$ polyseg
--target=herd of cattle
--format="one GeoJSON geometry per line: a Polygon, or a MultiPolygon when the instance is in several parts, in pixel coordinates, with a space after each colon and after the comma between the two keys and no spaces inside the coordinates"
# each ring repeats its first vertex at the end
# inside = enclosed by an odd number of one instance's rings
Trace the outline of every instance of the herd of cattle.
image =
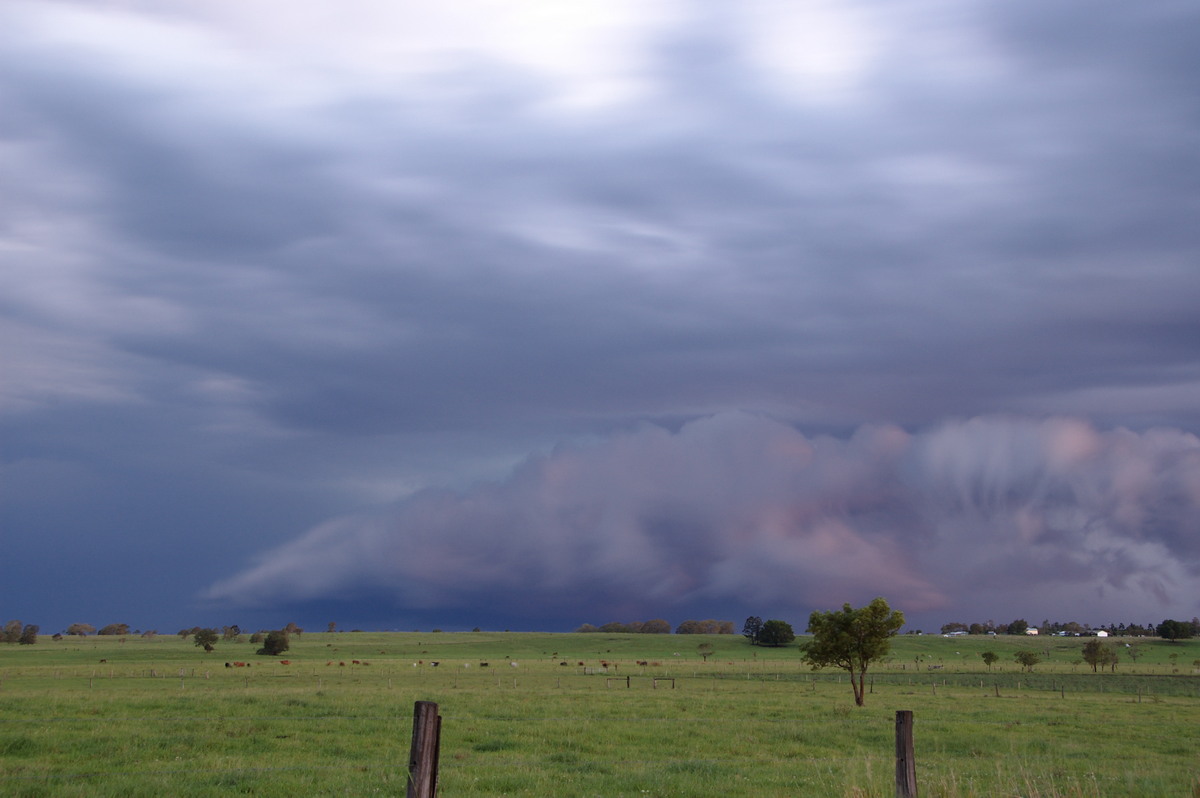
{"type": "MultiPolygon", "coordinates": [[[[224,668],[234,668],[251,667],[252,663],[241,661],[224,662],[224,668]]],[[[662,662],[652,661],[637,661],[636,665],[642,667],[656,667],[661,666],[662,662]]],[[[618,669],[618,663],[602,660],[599,665],[604,669],[618,669]]],[[[370,662],[359,660],[352,660],[350,665],[369,666],[370,662]]],[[[478,667],[485,668],[490,667],[490,663],[486,661],[480,661],[478,667]]],[[[441,666],[441,661],[430,661],[429,666],[436,667],[441,666]]],[[[278,660],[281,665],[287,666],[292,664],[290,660],[278,660]]],[[[425,660],[420,660],[412,665],[416,667],[425,665],[425,660]]],[[[509,665],[514,668],[520,667],[517,661],[510,661],[509,665]]],[[[339,660],[336,665],[343,668],[348,663],[339,660]]],[[[568,661],[560,661],[559,666],[569,666],[568,661]]],[[[578,661],[576,666],[585,667],[584,661],[578,661]]],[[[335,662],[331,660],[326,662],[326,666],[333,666],[335,662]]],[[[463,668],[469,668],[471,663],[464,663],[463,668]]],[[[107,662],[103,658],[100,662],[107,662]]]]}

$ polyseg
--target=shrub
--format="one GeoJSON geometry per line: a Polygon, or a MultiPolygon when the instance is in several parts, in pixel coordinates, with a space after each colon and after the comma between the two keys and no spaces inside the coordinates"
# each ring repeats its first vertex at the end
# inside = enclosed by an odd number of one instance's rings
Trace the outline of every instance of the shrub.
{"type": "Polygon", "coordinates": [[[275,656],[289,649],[290,643],[288,633],[284,630],[276,630],[268,633],[264,639],[262,648],[258,649],[256,653],[260,655],[275,656]]]}

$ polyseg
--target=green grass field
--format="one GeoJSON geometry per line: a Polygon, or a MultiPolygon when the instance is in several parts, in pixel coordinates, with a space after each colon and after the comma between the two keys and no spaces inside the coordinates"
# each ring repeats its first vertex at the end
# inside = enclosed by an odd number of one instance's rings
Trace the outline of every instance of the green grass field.
{"type": "Polygon", "coordinates": [[[1195,796],[1200,792],[1200,643],[1142,640],[1134,663],[1124,647],[1116,673],[1094,673],[1080,660],[1081,638],[899,637],[887,662],[874,669],[866,708],[856,708],[844,674],[804,668],[797,649],[752,648],[739,636],[476,633],[308,633],[279,658],[255,657],[251,643],[220,642],[210,655],[177,637],[41,640],[34,646],[0,645],[0,794],[17,796],[404,795],[414,701],[437,701],[443,718],[439,796],[893,796],[895,711],[914,710],[917,777],[922,796],[1195,796]],[[1012,659],[1017,649],[1030,648],[1049,658],[1024,674],[1012,659]],[[1002,658],[990,672],[978,655],[989,648],[1002,658]],[[702,641],[715,647],[706,663],[696,651],[702,641]]]}

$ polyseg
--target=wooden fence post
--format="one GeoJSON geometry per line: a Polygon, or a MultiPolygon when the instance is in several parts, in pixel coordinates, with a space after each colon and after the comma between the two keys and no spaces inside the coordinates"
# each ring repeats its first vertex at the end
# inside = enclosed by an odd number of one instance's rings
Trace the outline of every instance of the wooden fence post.
{"type": "Polygon", "coordinates": [[[913,715],[912,711],[901,710],[896,712],[895,749],[896,753],[895,781],[897,798],[917,798],[917,787],[915,771],[913,736],[913,715]]]}
{"type": "Polygon", "coordinates": [[[435,702],[417,701],[414,706],[412,741],[410,753],[407,798],[433,798],[436,794],[439,751],[441,718],[438,714],[438,706],[435,702]]]}

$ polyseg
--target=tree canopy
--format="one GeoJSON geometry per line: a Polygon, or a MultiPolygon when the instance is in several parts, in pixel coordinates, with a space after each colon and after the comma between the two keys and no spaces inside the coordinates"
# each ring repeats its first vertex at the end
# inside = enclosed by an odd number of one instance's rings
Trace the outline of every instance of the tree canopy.
{"type": "Polygon", "coordinates": [[[1084,661],[1096,672],[1103,666],[1110,665],[1114,670],[1118,658],[1115,651],[1098,639],[1092,639],[1083,645],[1081,653],[1084,661]]]}
{"type": "Polygon", "coordinates": [[[778,647],[787,645],[795,641],[795,633],[790,623],[781,620],[773,619],[763,623],[758,636],[758,644],[765,646],[778,647]]]}
{"type": "Polygon", "coordinates": [[[284,629],[269,632],[264,639],[262,648],[258,649],[256,653],[260,655],[264,655],[273,656],[282,653],[290,648],[290,642],[288,630],[284,629]]]}
{"type": "Polygon", "coordinates": [[[207,651],[212,651],[220,636],[218,632],[215,628],[199,628],[193,634],[194,644],[199,647],[203,648],[207,651]]]}
{"type": "Polygon", "coordinates": [[[744,623],[742,634],[749,640],[751,644],[758,644],[763,624],[762,618],[758,616],[749,616],[744,623]]]}
{"type": "Polygon", "coordinates": [[[732,621],[724,621],[711,619],[701,620],[686,620],[677,626],[675,630],[675,634],[734,634],[734,625],[732,621]]]}
{"type": "Polygon", "coordinates": [[[1172,619],[1166,619],[1156,627],[1156,631],[1159,637],[1174,642],[1180,639],[1185,639],[1193,636],[1193,629],[1191,624],[1172,619]]]}
{"type": "Polygon", "coordinates": [[[808,630],[814,638],[802,647],[806,659],[814,670],[827,666],[839,667],[849,672],[856,705],[864,706],[864,680],[869,664],[884,657],[890,649],[890,640],[905,623],[903,613],[892,610],[885,599],[877,597],[866,606],[857,609],[846,603],[841,611],[813,612],[809,619],[808,630]]]}

